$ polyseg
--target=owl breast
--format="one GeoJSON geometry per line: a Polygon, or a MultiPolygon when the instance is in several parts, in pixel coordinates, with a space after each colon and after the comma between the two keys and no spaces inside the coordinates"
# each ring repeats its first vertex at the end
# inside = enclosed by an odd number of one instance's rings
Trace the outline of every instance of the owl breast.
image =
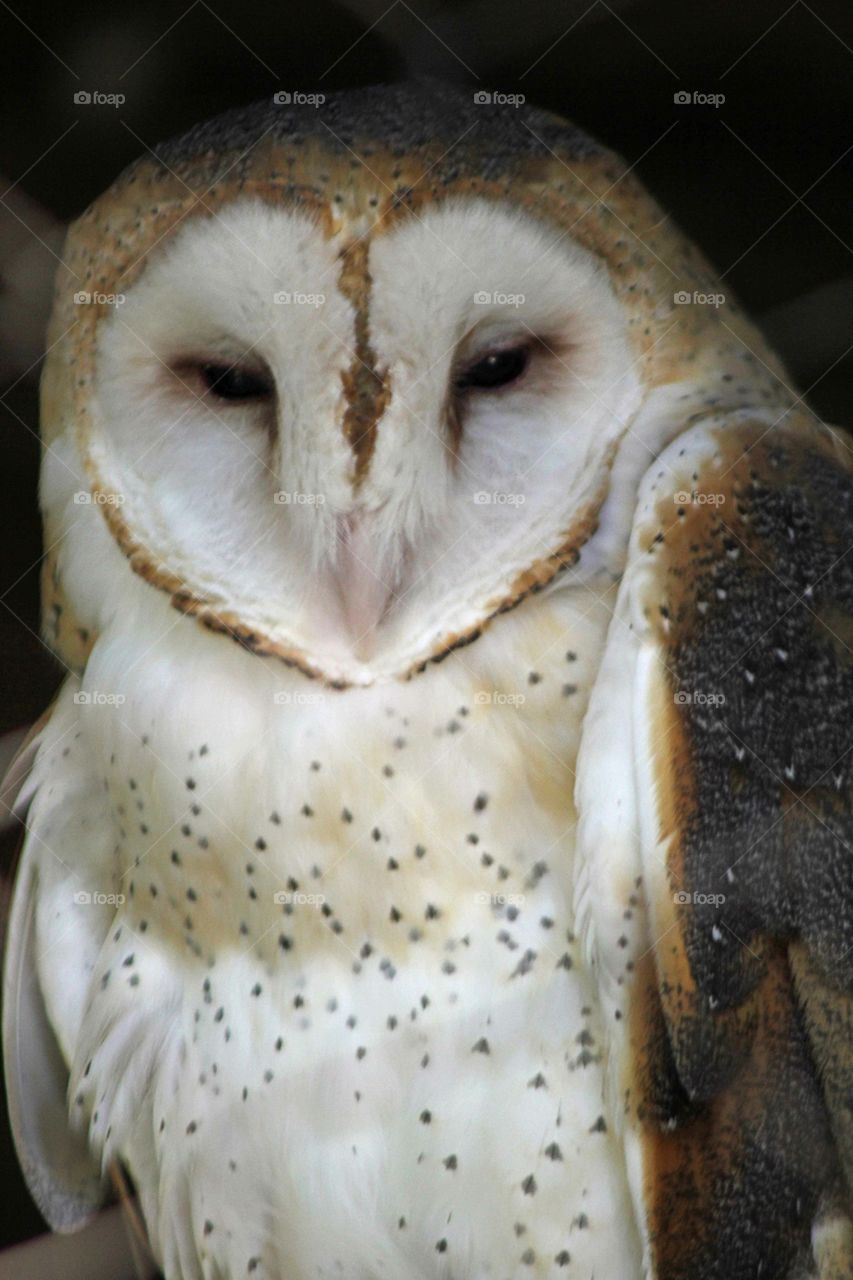
{"type": "Polygon", "coordinates": [[[73,1090],[96,1147],[124,1156],[137,1182],[153,1238],[170,1276],[468,1278],[568,1275],[626,1280],[640,1271],[621,1153],[604,1100],[602,1033],[593,985],[572,931],[574,768],[583,714],[609,615],[608,600],[583,588],[533,599],[481,638],[410,681],[336,693],[242,652],[184,622],[169,666],[149,658],[138,634],[104,637],[86,670],[89,701],[77,706],[82,743],[102,782],[116,843],[85,876],[124,897],[102,945],[74,1052],[73,1090]],[[122,687],[123,703],[98,702],[96,693],[122,687]]]}

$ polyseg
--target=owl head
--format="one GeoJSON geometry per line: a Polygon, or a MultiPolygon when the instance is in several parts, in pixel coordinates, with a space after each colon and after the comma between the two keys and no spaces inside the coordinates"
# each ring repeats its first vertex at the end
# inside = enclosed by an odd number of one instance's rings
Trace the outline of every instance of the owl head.
{"type": "Polygon", "coordinates": [[[685,305],[685,298],[723,295],[706,265],[616,158],[553,115],[441,86],[423,85],[345,93],[321,103],[271,101],[228,114],[152,151],[125,173],[70,229],[43,385],[44,499],[49,547],[45,579],[53,642],[71,666],[125,605],[165,592],[175,608],[247,647],[339,687],[407,677],[466,642],[530,594],[614,559],[631,516],[620,496],[677,428],[711,410],[779,397],[774,361],[734,305],[685,305]]]}

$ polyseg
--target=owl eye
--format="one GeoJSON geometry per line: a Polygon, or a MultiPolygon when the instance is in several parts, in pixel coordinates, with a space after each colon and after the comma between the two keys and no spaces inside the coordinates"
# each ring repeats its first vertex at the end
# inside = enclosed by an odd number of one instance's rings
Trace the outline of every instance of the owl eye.
{"type": "Polygon", "coordinates": [[[458,377],[455,385],[458,390],[475,389],[490,390],[505,386],[519,379],[529,364],[530,352],[528,345],[514,347],[492,352],[479,358],[458,377]]]}
{"type": "Polygon", "coordinates": [[[200,370],[206,389],[219,398],[230,401],[241,401],[268,397],[272,394],[273,388],[270,378],[261,373],[234,365],[204,364],[200,370]]]}

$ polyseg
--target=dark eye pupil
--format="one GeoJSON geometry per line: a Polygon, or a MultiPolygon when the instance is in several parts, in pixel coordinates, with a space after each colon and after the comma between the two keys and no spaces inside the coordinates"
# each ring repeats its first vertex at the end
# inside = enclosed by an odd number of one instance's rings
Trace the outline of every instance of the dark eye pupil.
{"type": "Polygon", "coordinates": [[[216,396],[228,400],[242,400],[269,395],[271,390],[268,380],[261,375],[235,366],[215,365],[204,365],[201,372],[207,387],[216,396]]]}
{"type": "Polygon", "coordinates": [[[457,381],[457,387],[461,389],[472,388],[491,389],[505,385],[517,379],[525,370],[530,355],[527,347],[518,347],[491,353],[479,360],[465,371],[457,381]]]}

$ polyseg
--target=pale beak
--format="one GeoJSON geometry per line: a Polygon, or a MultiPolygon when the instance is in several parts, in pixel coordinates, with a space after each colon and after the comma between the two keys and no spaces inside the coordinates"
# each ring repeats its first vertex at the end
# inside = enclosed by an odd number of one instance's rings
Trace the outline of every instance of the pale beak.
{"type": "Polygon", "coordinates": [[[363,659],[369,656],[375,632],[387,609],[393,590],[392,584],[384,582],[373,566],[374,557],[366,521],[362,515],[351,515],[338,520],[338,541],[334,577],[341,604],[342,615],[357,656],[363,659]]]}

